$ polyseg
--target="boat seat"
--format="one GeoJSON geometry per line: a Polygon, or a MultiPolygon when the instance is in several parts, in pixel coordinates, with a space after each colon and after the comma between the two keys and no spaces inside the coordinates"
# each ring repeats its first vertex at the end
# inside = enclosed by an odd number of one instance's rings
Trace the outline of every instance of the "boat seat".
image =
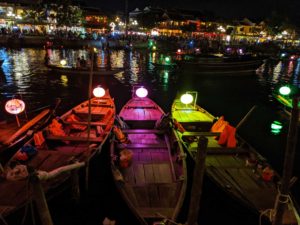
{"type": "Polygon", "coordinates": [[[123,133],[132,134],[149,134],[154,133],[163,134],[164,132],[163,130],[151,129],[126,129],[122,130],[123,133]]]}
{"type": "Polygon", "coordinates": [[[90,137],[88,140],[87,137],[77,136],[59,136],[51,135],[47,135],[46,138],[48,140],[53,140],[70,141],[79,141],[77,142],[83,141],[98,142],[102,142],[103,140],[103,138],[101,137],[90,137]]]}
{"type": "Polygon", "coordinates": [[[125,147],[127,149],[145,149],[145,148],[149,149],[158,148],[167,148],[167,147],[166,143],[162,143],[158,144],[157,143],[153,144],[147,144],[135,143],[133,144],[122,144],[118,145],[119,148],[123,148],[125,147]]]}
{"type": "Polygon", "coordinates": [[[185,137],[193,137],[208,136],[220,136],[221,133],[219,132],[183,132],[182,135],[183,139],[185,137]]]}
{"type": "Polygon", "coordinates": [[[157,109],[157,107],[153,105],[154,106],[126,106],[126,109],[157,109]]]}
{"type": "MultiPolygon", "coordinates": [[[[74,121],[70,122],[64,121],[62,122],[67,125],[71,124],[84,125],[88,125],[88,122],[74,121]]],[[[104,122],[103,122],[90,122],[90,125],[93,126],[104,126],[108,124],[104,122]]]]}
{"type": "MultiPolygon", "coordinates": [[[[218,147],[208,147],[206,150],[206,151],[208,155],[221,154],[247,154],[250,152],[242,148],[234,148],[218,147]]],[[[197,148],[195,147],[191,148],[189,148],[189,151],[193,152],[197,152],[197,148]]]]}

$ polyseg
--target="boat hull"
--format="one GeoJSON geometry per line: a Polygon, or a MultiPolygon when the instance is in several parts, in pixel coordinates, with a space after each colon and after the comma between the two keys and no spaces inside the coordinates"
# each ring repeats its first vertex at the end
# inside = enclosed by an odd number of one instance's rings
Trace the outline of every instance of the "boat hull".
{"type": "MultiPolygon", "coordinates": [[[[229,147],[219,144],[218,135],[221,140],[221,133],[212,132],[211,129],[217,118],[199,106],[189,105],[182,104],[178,98],[173,102],[172,109],[172,118],[176,119],[178,123],[182,126],[181,131],[177,131],[185,150],[192,161],[195,160],[198,149],[198,144],[196,137],[203,136],[208,139],[208,144],[206,150],[207,154],[205,162],[206,166],[205,174],[212,182],[229,196],[247,208],[259,214],[266,211],[274,208],[278,193],[278,185],[277,183],[280,179],[279,175],[272,169],[273,177],[269,180],[265,177],[264,168],[271,168],[270,164],[250,145],[237,134],[234,136],[237,142],[236,146],[229,147]]],[[[290,224],[286,221],[292,221],[291,224],[297,224],[297,210],[291,203],[286,205],[284,220],[283,224],[290,224]]]]}
{"type": "MultiPolygon", "coordinates": [[[[48,68],[52,71],[59,74],[73,75],[80,74],[84,75],[88,75],[92,72],[88,69],[90,68],[83,69],[79,68],[75,68],[69,67],[71,68],[65,67],[61,67],[53,65],[47,65],[48,68]]],[[[113,75],[124,70],[123,68],[115,68],[111,69],[99,68],[93,70],[93,75],[99,75],[108,76],[113,75]]]]}
{"type": "Polygon", "coordinates": [[[193,71],[193,73],[201,74],[205,74],[210,75],[208,74],[217,75],[243,75],[255,72],[255,70],[259,68],[263,63],[263,60],[252,60],[254,61],[228,62],[221,61],[219,62],[210,61],[204,62],[206,61],[197,62],[183,61],[179,61],[177,62],[179,66],[182,70],[189,70],[193,71]]]}
{"type": "Polygon", "coordinates": [[[146,98],[145,100],[132,99],[123,107],[119,115],[127,125],[127,128],[123,130],[130,142],[121,144],[114,140],[111,145],[111,156],[113,156],[111,161],[112,169],[116,185],[122,196],[141,224],[152,224],[156,221],[162,221],[165,217],[175,221],[182,206],[185,194],[187,180],[185,160],[178,160],[177,156],[183,153],[182,147],[172,145],[176,139],[175,133],[169,128],[166,130],[158,130],[155,125],[157,120],[159,120],[164,113],[158,105],[151,100],[146,98]],[[129,167],[123,168],[118,153],[122,150],[122,146],[133,154],[129,167]]]}

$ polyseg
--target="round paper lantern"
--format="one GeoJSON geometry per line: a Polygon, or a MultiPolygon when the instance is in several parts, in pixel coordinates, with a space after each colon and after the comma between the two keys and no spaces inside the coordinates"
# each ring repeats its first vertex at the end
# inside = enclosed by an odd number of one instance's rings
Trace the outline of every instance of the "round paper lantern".
{"type": "Polygon", "coordinates": [[[189,104],[193,102],[193,96],[190,94],[183,94],[180,99],[182,103],[187,104],[189,104]]]}
{"type": "Polygon", "coordinates": [[[93,95],[96,97],[103,97],[105,94],[105,90],[101,87],[100,86],[96,87],[93,91],[93,95]]]}
{"type": "Polygon", "coordinates": [[[146,90],[144,87],[141,87],[136,90],[136,95],[141,98],[143,98],[147,96],[148,94],[147,88],[146,90]]]}
{"type": "Polygon", "coordinates": [[[8,113],[16,115],[24,111],[25,107],[25,105],[24,101],[17,99],[12,99],[8,101],[7,101],[5,105],[5,109],[8,113]]]}

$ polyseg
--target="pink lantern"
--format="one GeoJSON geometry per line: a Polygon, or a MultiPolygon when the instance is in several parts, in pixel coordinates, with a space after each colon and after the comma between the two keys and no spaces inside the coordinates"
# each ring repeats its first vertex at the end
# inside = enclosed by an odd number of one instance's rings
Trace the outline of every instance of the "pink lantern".
{"type": "Polygon", "coordinates": [[[25,107],[25,105],[24,101],[23,101],[19,99],[12,99],[8,101],[7,101],[5,105],[5,109],[8,113],[16,115],[24,111],[25,107]]]}

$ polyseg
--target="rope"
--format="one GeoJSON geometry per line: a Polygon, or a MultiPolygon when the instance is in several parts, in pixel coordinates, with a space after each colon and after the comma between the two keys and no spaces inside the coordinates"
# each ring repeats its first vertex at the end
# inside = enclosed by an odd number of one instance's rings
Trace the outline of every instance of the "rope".
{"type": "MultiPolygon", "coordinates": [[[[277,188],[278,194],[275,201],[275,208],[277,207],[278,202],[285,204],[286,204],[290,203],[293,209],[294,207],[294,205],[291,196],[287,194],[282,194],[279,189],[280,188],[277,188]],[[284,200],[281,200],[282,199],[284,200]]],[[[261,225],[262,216],[264,215],[268,217],[270,221],[272,221],[275,215],[275,209],[267,209],[266,210],[260,213],[259,221],[259,225],[261,225]]]]}
{"type": "Polygon", "coordinates": [[[2,215],[1,213],[0,216],[0,222],[1,220],[4,225],[8,225],[8,224],[2,215]]]}
{"type": "Polygon", "coordinates": [[[266,210],[260,213],[259,220],[259,225],[263,224],[262,223],[262,216],[264,216],[264,215],[269,218],[270,221],[272,221],[273,209],[266,209],[266,210]],[[268,214],[269,212],[269,216],[268,214]]]}

